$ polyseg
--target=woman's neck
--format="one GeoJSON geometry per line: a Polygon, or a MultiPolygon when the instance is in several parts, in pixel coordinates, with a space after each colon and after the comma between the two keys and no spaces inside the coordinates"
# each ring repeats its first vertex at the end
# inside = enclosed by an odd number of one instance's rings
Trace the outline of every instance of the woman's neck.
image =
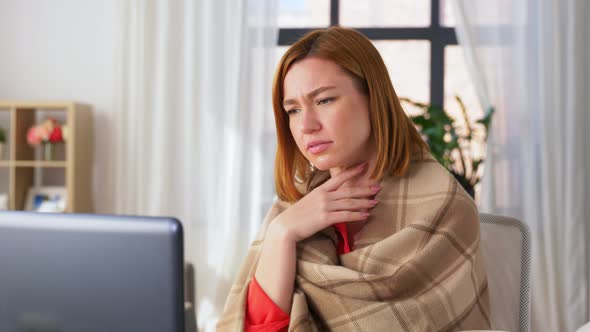
{"type": "Polygon", "coordinates": [[[372,153],[370,157],[364,160],[360,160],[356,163],[352,165],[330,168],[329,170],[331,178],[332,177],[349,168],[354,167],[359,164],[363,162],[368,162],[368,166],[366,167],[366,171],[357,177],[347,182],[344,186],[352,186],[360,184],[374,183],[378,183],[381,179],[369,179],[376,165],[377,157],[377,153],[372,153]]]}

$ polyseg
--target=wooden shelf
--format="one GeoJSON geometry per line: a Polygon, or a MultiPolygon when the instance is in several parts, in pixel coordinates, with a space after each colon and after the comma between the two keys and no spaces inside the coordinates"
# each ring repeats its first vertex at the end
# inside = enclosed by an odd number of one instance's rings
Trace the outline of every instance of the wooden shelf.
{"type": "Polygon", "coordinates": [[[10,121],[7,137],[8,156],[6,160],[0,160],[0,169],[4,169],[3,173],[8,175],[8,206],[10,210],[24,210],[26,203],[26,197],[30,187],[38,183],[43,184],[43,174],[62,174],[57,176],[62,182],[67,194],[66,212],[92,212],[92,178],[91,174],[93,154],[93,123],[90,105],[69,101],[12,101],[0,100],[0,110],[9,112],[10,121]],[[59,149],[58,160],[48,161],[34,159],[39,155],[37,150],[27,144],[26,135],[29,128],[44,120],[47,116],[56,117],[61,124],[67,126],[68,133],[67,140],[59,149]],[[42,169],[51,169],[45,173],[42,169]]]}
{"type": "Polygon", "coordinates": [[[13,163],[15,167],[24,167],[45,168],[43,167],[52,168],[63,168],[67,167],[67,162],[65,161],[14,161],[13,163]]]}
{"type": "Polygon", "coordinates": [[[67,108],[74,108],[78,106],[86,106],[86,105],[70,101],[12,101],[0,100],[0,109],[9,109],[13,108],[30,109],[56,110],[63,110],[67,108]]]}
{"type": "Polygon", "coordinates": [[[67,168],[67,161],[41,161],[37,160],[23,161],[16,161],[2,160],[0,163],[0,167],[19,167],[28,168],[26,167],[33,168],[67,168]]]}

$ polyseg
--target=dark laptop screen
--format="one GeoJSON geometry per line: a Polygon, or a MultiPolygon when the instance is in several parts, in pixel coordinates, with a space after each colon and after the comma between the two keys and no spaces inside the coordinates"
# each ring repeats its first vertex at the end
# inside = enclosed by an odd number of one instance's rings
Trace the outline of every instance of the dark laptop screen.
{"type": "Polygon", "coordinates": [[[173,218],[140,217],[74,214],[45,214],[22,212],[1,212],[0,217],[0,331],[58,331],[63,332],[92,331],[183,331],[183,236],[181,223],[173,218]]]}

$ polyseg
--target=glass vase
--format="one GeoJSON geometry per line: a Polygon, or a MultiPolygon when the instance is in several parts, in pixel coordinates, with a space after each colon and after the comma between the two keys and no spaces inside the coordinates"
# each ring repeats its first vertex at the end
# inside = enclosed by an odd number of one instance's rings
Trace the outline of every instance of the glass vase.
{"type": "Polygon", "coordinates": [[[54,145],[50,143],[47,143],[43,144],[43,160],[48,161],[52,161],[54,156],[54,145]]]}

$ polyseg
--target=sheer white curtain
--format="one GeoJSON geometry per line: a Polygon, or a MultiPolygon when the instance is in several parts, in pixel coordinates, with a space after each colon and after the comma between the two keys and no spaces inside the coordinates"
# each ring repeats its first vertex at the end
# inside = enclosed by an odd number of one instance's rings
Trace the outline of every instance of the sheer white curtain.
{"type": "Polygon", "coordinates": [[[272,119],[271,88],[277,37],[275,2],[263,0],[202,0],[198,1],[126,0],[120,3],[121,38],[119,42],[117,77],[117,102],[115,130],[115,159],[112,165],[115,176],[114,205],[117,213],[176,216],[182,221],[185,232],[185,258],[195,265],[197,277],[198,324],[202,329],[212,330],[243,256],[273,198],[274,123],[272,119]]]}
{"type": "Polygon", "coordinates": [[[458,38],[464,49],[474,81],[484,108],[493,105],[496,110],[493,121],[482,191],[482,210],[521,218],[530,226],[533,235],[532,316],[532,331],[573,331],[589,320],[588,308],[588,249],[587,224],[590,216],[590,149],[587,144],[590,140],[590,84],[590,22],[586,19],[590,14],[590,2],[583,0],[537,0],[515,1],[457,0],[453,2],[457,22],[458,38]]]}

